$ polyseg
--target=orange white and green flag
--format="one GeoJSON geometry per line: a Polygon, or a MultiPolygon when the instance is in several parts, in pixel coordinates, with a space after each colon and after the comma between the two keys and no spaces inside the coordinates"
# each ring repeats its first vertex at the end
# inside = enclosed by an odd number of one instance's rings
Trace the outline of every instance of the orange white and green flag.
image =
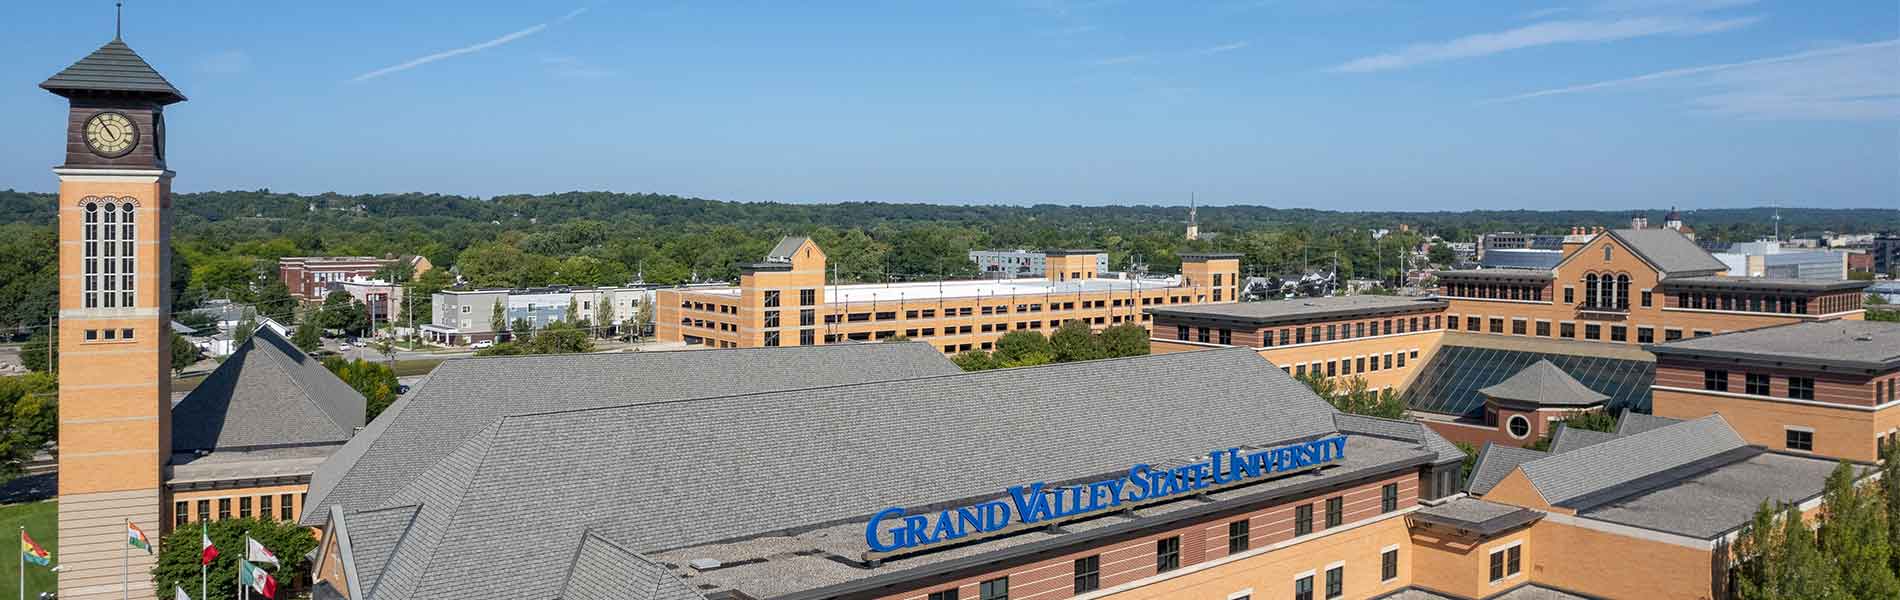
{"type": "Polygon", "coordinates": [[[46,566],[50,564],[51,556],[49,552],[39,545],[22,528],[21,533],[21,550],[23,560],[41,566],[46,566]]]}
{"type": "Polygon", "coordinates": [[[144,532],[134,524],[128,521],[128,543],[132,547],[144,550],[150,555],[152,552],[152,545],[150,540],[144,532]]]}

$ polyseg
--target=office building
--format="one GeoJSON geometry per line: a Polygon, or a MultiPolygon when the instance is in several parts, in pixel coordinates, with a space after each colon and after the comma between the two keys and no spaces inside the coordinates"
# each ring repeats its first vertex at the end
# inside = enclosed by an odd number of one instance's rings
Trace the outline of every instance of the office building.
{"type": "Polygon", "coordinates": [[[570,320],[569,309],[574,309],[582,327],[599,327],[603,311],[608,316],[607,323],[615,327],[622,327],[636,320],[642,307],[653,301],[656,286],[634,285],[630,286],[583,288],[563,287],[503,289],[446,290],[434,294],[427,309],[430,322],[419,326],[419,335],[428,343],[444,345],[466,345],[504,336],[520,324],[540,329],[554,322],[570,320]],[[497,304],[501,307],[502,328],[497,329],[495,325],[497,304]]]}
{"type": "Polygon", "coordinates": [[[1045,251],[1045,269],[1051,276],[1042,278],[873,284],[829,285],[826,278],[826,257],[813,241],[800,236],[783,239],[762,262],[743,266],[739,285],[719,288],[669,289],[656,291],[656,334],[659,339],[709,347],[756,347],[801,346],[907,338],[929,342],[947,353],[989,349],[1004,333],[1017,330],[1052,331],[1066,321],[1079,320],[1099,328],[1125,323],[1146,325],[1143,307],[1228,302],[1239,296],[1239,255],[1222,253],[1182,254],[1182,274],[1165,278],[1108,279],[1100,277],[1100,250],[1045,251]]]}
{"type": "Polygon", "coordinates": [[[1164,353],[1212,347],[1238,346],[1250,348],[1296,378],[1318,373],[1330,377],[1357,377],[1365,379],[1370,390],[1400,389],[1439,346],[1446,304],[1440,300],[1412,297],[1361,295],[1152,308],[1151,352],[1164,353]]]}
{"type": "MultiPolygon", "coordinates": [[[[972,250],[967,253],[981,275],[987,277],[1011,277],[1040,278],[1045,276],[1045,263],[1048,256],[1044,252],[1025,250],[972,250]]],[[[1107,252],[1095,252],[1095,272],[1106,273],[1110,271],[1107,252]]]]}
{"type": "Polygon", "coordinates": [[[289,290],[291,296],[305,302],[321,302],[333,289],[332,283],[359,280],[377,279],[379,272],[402,264],[411,270],[411,276],[419,275],[433,267],[426,257],[416,256],[380,258],[364,256],[330,257],[324,256],[308,257],[285,257],[278,260],[279,277],[289,290]]]}

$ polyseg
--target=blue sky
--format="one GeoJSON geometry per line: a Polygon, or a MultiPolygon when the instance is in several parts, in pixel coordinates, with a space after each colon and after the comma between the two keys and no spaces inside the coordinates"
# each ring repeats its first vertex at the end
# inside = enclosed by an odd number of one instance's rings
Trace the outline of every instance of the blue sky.
{"type": "MultiPolygon", "coordinates": [[[[1784,206],[1892,207],[1900,204],[1900,3],[1715,0],[1598,0],[1543,2],[972,0],[952,2],[634,2],[630,1],[134,2],[126,10],[126,41],[193,99],[168,111],[176,189],[500,194],[593,190],[672,193],[742,201],[906,201],[947,203],[1184,204],[1191,191],[1205,203],[1370,210],[1784,206]]],[[[64,102],[35,84],[111,38],[111,2],[91,1],[0,5],[9,35],[0,36],[0,189],[53,190],[64,102]]]]}

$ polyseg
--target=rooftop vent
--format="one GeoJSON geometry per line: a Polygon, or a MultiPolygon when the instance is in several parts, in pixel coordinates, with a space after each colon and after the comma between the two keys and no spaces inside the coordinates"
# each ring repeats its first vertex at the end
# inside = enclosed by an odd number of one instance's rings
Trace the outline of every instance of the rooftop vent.
{"type": "Polygon", "coordinates": [[[704,572],[720,568],[724,564],[717,559],[707,558],[699,558],[688,561],[689,566],[698,571],[704,572]]]}

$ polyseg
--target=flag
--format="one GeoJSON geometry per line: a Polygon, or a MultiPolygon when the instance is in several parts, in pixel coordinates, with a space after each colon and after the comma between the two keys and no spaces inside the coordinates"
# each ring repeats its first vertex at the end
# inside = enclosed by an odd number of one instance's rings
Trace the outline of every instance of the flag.
{"type": "Polygon", "coordinates": [[[144,550],[150,555],[152,552],[152,545],[149,539],[143,531],[135,525],[128,521],[128,541],[131,547],[138,548],[144,550]]]}
{"type": "Polygon", "coordinates": [[[246,560],[255,563],[267,563],[275,567],[281,567],[279,560],[261,543],[247,536],[246,539],[248,546],[246,560]]]}
{"type": "Polygon", "coordinates": [[[192,600],[181,586],[175,586],[175,595],[174,600],[192,600]]]}
{"type": "Polygon", "coordinates": [[[250,586],[252,590],[262,595],[268,599],[274,599],[276,584],[273,577],[261,567],[246,561],[240,561],[240,584],[250,586]]]}
{"type": "Polygon", "coordinates": [[[25,561],[41,566],[49,566],[51,558],[50,553],[38,544],[22,528],[21,532],[22,556],[25,561]]]}
{"type": "Polygon", "coordinates": [[[219,552],[208,536],[209,533],[201,531],[201,564],[208,565],[217,558],[219,552]]]}

